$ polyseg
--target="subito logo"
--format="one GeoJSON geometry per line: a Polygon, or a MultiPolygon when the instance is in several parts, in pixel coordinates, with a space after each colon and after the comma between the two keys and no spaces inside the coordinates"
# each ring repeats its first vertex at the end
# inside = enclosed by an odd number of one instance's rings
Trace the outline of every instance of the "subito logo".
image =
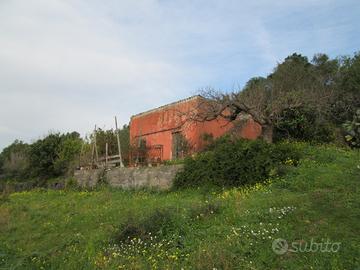
{"type": "Polygon", "coordinates": [[[288,250],[288,244],[286,240],[285,239],[277,238],[279,239],[275,239],[272,244],[272,248],[275,254],[281,255],[285,254],[288,250]]]}

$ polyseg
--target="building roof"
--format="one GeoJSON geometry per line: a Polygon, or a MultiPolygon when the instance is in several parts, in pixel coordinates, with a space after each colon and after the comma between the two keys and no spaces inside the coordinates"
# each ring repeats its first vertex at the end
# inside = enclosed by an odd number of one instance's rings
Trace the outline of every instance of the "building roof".
{"type": "Polygon", "coordinates": [[[179,100],[175,102],[174,102],[152,109],[136,114],[132,116],[131,115],[131,119],[137,117],[149,114],[150,113],[155,112],[159,110],[162,110],[169,107],[180,104],[181,103],[187,102],[191,100],[199,98],[204,98],[200,95],[196,95],[183,99],[179,100]]]}

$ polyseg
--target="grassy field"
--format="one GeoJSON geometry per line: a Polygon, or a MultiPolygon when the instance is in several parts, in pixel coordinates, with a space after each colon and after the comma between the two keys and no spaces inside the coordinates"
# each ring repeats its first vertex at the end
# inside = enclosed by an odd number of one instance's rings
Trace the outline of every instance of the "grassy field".
{"type": "Polygon", "coordinates": [[[305,155],[298,166],[290,168],[288,174],[251,187],[222,190],[211,190],[197,189],[165,192],[145,191],[126,191],[101,188],[91,191],[67,191],[39,190],[17,193],[1,197],[0,206],[0,269],[215,269],[360,269],[360,152],[339,149],[331,146],[312,147],[305,145],[299,145],[305,155]],[[288,249],[284,241],[273,241],[280,238],[287,241],[288,249]]]}

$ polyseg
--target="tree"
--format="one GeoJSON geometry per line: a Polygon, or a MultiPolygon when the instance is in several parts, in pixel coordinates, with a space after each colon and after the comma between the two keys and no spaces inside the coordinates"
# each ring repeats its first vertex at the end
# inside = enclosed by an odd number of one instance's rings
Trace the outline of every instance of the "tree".
{"type": "Polygon", "coordinates": [[[11,178],[23,178],[26,174],[29,168],[29,160],[28,155],[29,149],[29,145],[19,140],[15,140],[14,142],[5,148],[3,150],[0,155],[0,172],[4,177],[11,178]]]}
{"type": "Polygon", "coordinates": [[[44,138],[37,141],[31,145],[29,158],[30,157],[31,174],[35,177],[37,176],[45,178],[50,177],[59,176],[60,174],[56,172],[55,167],[54,169],[54,164],[58,157],[58,153],[60,149],[61,139],[60,134],[58,133],[56,134],[50,134],[44,138]]]}
{"type": "Polygon", "coordinates": [[[285,59],[283,63],[278,64],[273,73],[266,78],[258,77],[250,79],[242,90],[229,93],[224,93],[211,89],[207,89],[201,93],[208,99],[206,100],[197,111],[195,115],[191,114],[191,119],[197,121],[210,121],[222,117],[230,121],[235,122],[243,114],[249,114],[262,128],[262,132],[261,137],[268,142],[272,142],[274,128],[277,122],[281,120],[281,116],[284,110],[290,109],[303,108],[305,107],[316,112],[319,117],[328,114],[329,107],[335,96],[337,75],[339,66],[336,60],[330,60],[326,55],[322,54],[316,55],[310,63],[306,57],[299,54],[293,54],[285,59]]]}
{"type": "Polygon", "coordinates": [[[335,139],[334,126],[329,121],[325,120],[321,121],[315,112],[306,108],[297,108],[293,109],[288,109],[284,110],[276,124],[274,130],[274,140],[279,141],[286,139],[291,140],[293,139],[302,141],[323,142],[330,142],[335,139]]]}
{"type": "Polygon", "coordinates": [[[54,168],[57,173],[63,175],[67,173],[71,173],[79,164],[80,154],[82,146],[84,142],[80,137],[80,133],[74,132],[67,134],[61,136],[61,141],[57,155],[57,159],[54,162],[54,168]]]}
{"type": "Polygon", "coordinates": [[[337,82],[339,90],[336,97],[335,101],[332,106],[332,119],[336,124],[340,124],[346,121],[351,121],[353,116],[360,107],[360,52],[355,53],[353,57],[340,57],[339,61],[341,65],[340,68],[340,77],[337,82]]]}
{"type": "Polygon", "coordinates": [[[81,148],[82,140],[78,132],[73,132],[71,133],[62,134],[58,133],[50,134],[44,138],[37,141],[31,145],[29,153],[31,176],[35,177],[48,178],[62,176],[68,171],[70,165],[75,159],[79,157],[81,148]]]}
{"type": "MultiPolygon", "coordinates": [[[[106,130],[100,129],[102,128],[97,128],[96,133],[96,139],[98,150],[99,155],[101,156],[105,156],[105,146],[107,142],[108,144],[108,154],[111,155],[116,155],[118,154],[118,150],[116,134],[116,130],[112,129],[106,130]]],[[[129,127],[128,125],[124,125],[120,130],[119,128],[119,135],[121,147],[121,152],[123,157],[127,157],[129,154],[130,142],[129,127]]],[[[91,138],[92,140],[94,135],[92,135],[91,138]]]]}
{"type": "Polygon", "coordinates": [[[130,146],[130,126],[125,124],[119,131],[120,142],[121,146],[121,151],[124,159],[125,158],[129,156],[130,146]]]}

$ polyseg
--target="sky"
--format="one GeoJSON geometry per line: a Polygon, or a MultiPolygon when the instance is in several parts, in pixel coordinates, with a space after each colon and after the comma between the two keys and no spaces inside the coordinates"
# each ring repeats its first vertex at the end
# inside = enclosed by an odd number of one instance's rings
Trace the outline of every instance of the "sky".
{"type": "Polygon", "coordinates": [[[77,131],[84,135],[89,134],[95,125],[104,128],[113,128],[115,114],[121,126],[128,123],[131,115],[196,94],[201,88],[210,87],[225,91],[241,88],[251,77],[268,75],[279,62],[295,51],[311,58],[316,53],[325,53],[332,57],[352,54],[360,49],[360,0],[257,0],[253,1],[209,0],[120,0],[0,0],[0,150],[17,139],[30,143],[52,132],[64,132],[77,131]]]}

